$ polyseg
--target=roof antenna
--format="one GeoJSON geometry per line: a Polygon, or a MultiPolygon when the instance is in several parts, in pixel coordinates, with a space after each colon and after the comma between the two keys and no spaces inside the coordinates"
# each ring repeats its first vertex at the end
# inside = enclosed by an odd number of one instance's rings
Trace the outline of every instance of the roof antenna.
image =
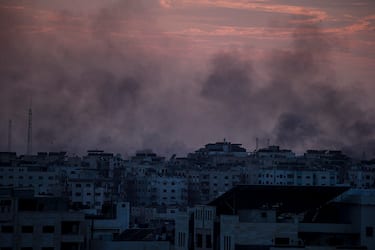
{"type": "Polygon", "coordinates": [[[30,104],[28,111],[28,122],[27,139],[27,155],[31,155],[32,153],[32,99],[31,97],[30,104]]]}
{"type": "Polygon", "coordinates": [[[10,152],[11,152],[12,148],[12,120],[9,120],[8,127],[8,146],[7,151],[10,152]]]}

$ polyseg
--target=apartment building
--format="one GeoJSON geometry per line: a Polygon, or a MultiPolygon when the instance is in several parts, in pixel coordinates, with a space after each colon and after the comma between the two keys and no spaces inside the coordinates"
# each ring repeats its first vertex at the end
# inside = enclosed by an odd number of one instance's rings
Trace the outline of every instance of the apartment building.
{"type": "Polygon", "coordinates": [[[79,250],[88,249],[87,243],[88,235],[87,226],[84,213],[80,212],[72,212],[67,209],[67,204],[62,200],[58,198],[44,197],[34,197],[34,191],[31,189],[23,189],[1,188],[0,191],[0,249],[25,250],[35,249],[52,250],[66,250],[70,249],[79,250]]]}

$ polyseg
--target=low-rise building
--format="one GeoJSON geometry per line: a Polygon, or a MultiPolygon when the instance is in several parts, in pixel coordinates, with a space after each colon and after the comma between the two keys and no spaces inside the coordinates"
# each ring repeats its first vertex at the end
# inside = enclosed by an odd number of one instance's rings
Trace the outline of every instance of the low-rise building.
{"type": "Polygon", "coordinates": [[[226,250],[249,249],[356,249],[375,249],[375,236],[374,232],[375,224],[375,198],[373,190],[351,190],[347,187],[287,186],[264,186],[258,185],[252,186],[244,185],[238,186],[206,205],[197,206],[188,212],[180,215],[176,218],[175,249],[179,250],[196,249],[219,249],[226,250]]]}
{"type": "Polygon", "coordinates": [[[0,249],[42,249],[69,250],[67,249],[81,250],[88,249],[88,235],[87,226],[84,213],[68,211],[66,202],[58,198],[44,197],[34,197],[34,190],[2,188],[0,191],[0,249]]]}

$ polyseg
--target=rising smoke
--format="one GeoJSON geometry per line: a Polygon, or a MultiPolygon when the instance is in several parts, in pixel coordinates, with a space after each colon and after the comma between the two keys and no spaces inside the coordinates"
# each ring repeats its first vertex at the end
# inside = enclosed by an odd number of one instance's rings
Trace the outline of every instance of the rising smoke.
{"type": "Polygon", "coordinates": [[[365,89],[358,87],[346,87],[337,82],[330,60],[330,53],[336,40],[332,37],[321,32],[318,27],[301,27],[295,31],[292,44],[288,50],[274,50],[269,52],[264,62],[255,61],[248,51],[227,51],[216,53],[209,62],[209,70],[203,73],[199,67],[183,67],[184,52],[175,51],[173,45],[176,41],[160,32],[154,10],[161,7],[152,1],[127,0],[103,4],[102,8],[91,10],[58,8],[51,15],[46,12],[34,13],[36,6],[26,1],[24,9],[14,7],[0,8],[0,112],[2,137],[6,138],[8,119],[13,119],[13,149],[21,153],[25,152],[27,109],[32,98],[33,112],[34,146],[36,150],[64,150],[80,153],[87,149],[98,148],[121,153],[126,153],[143,148],[151,148],[162,154],[186,153],[205,143],[226,138],[250,146],[256,137],[270,138],[273,143],[296,149],[315,148],[341,148],[355,152],[374,150],[374,119],[371,99],[366,98],[365,89]],[[260,66],[266,68],[267,77],[262,77],[259,71],[260,66]]]}
{"type": "Polygon", "coordinates": [[[304,26],[296,29],[293,36],[293,43],[289,50],[275,50],[268,54],[266,71],[270,79],[259,87],[256,83],[256,75],[252,66],[257,64],[248,55],[245,61],[234,53],[217,55],[213,61],[213,67],[207,78],[203,83],[201,95],[216,102],[220,102],[225,113],[231,113],[233,123],[243,123],[244,128],[248,123],[249,129],[260,130],[258,126],[252,127],[255,122],[264,121],[261,125],[272,128],[264,136],[268,136],[276,144],[296,149],[317,148],[343,149],[350,153],[358,154],[362,152],[374,154],[375,125],[373,108],[366,96],[366,89],[356,86],[349,87],[339,83],[336,79],[330,59],[330,53],[338,39],[324,33],[316,26],[304,26]],[[218,57],[221,61],[217,64],[218,57]]]}

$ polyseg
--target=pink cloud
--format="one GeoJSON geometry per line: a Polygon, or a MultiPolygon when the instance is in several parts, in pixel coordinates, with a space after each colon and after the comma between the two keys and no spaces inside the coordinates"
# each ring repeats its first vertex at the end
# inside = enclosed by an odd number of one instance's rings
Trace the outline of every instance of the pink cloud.
{"type": "Polygon", "coordinates": [[[327,19],[328,15],[325,11],[315,8],[292,5],[273,4],[266,1],[259,2],[259,1],[254,2],[244,1],[236,1],[220,0],[216,1],[210,0],[185,0],[183,1],[185,4],[198,5],[203,5],[215,7],[220,7],[234,9],[243,9],[259,11],[274,13],[279,13],[283,14],[296,15],[307,17],[305,20],[293,21],[301,23],[304,22],[309,22],[309,23],[322,21],[327,19]]]}

